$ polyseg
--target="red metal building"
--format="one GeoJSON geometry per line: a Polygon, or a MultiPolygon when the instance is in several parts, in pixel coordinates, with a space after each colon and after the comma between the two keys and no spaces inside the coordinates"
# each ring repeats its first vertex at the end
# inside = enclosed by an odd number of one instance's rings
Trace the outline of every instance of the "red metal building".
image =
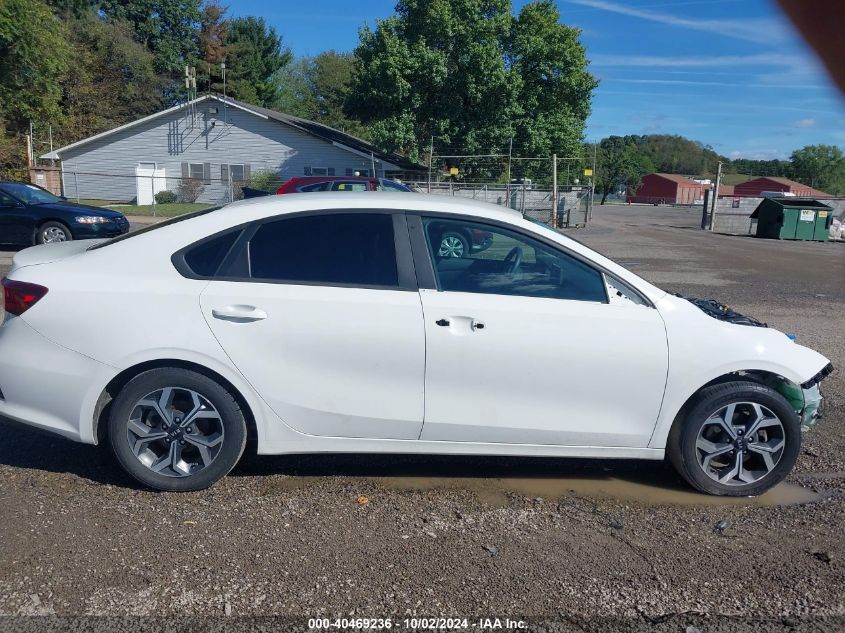
{"type": "Polygon", "coordinates": [[[689,177],[681,175],[662,173],[654,173],[643,176],[641,185],[634,194],[629,194],[626,198],[628,202],[660,204],[693,204],[703,199],[704,192],[709,186],[695,181],[689,177]]]}
{"type": "Polygon", "coordinates": [[[734,188],[734,196],[757,197],[761,196],[762,192],[783,192],[792,193],[799,197],[806,197],[819,198],[830,197],[829,194],[816,190],[809,186],[786,178],[778,177],[761,177],[738,184],[734,188]]]}

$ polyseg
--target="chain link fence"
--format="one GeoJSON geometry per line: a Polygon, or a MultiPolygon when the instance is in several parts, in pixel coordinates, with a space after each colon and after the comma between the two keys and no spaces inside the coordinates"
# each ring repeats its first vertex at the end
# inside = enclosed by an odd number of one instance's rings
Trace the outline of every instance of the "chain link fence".
{"type": "Polygon", "coordinates": [[[555,210],[553,203],[555,194],[552,188],[534,186],[526,183],[515,184],[510,186],[502,184],[441,182],[437,183],[417,182],[407,184],[417,191],[437,195],[445,195],[476,200],[499,205],[511,208],[536,221],[551,225],[555,223],[558,228],[586,226],[592,210],[593,194],[592,187],[585,185],[565,185],[557,187],[557,199],[556,218],[552,218],[555,210]]]}

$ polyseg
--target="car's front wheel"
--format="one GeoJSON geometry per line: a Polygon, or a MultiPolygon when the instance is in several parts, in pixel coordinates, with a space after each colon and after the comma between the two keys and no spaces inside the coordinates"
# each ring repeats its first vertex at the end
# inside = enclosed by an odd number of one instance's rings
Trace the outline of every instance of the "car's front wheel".
{"type": "Polygon", "coordinates": [[[772,388],[756,382],[736,381],[712,385],[701,390],[690,403],[683,418],[677,421],[670,434],[667,449],[670,460],[677,471],[692,486],[706,493],[725,496],[755,496],[763,493],[782,481],[792,469],[800,451],[801,435],[799,417],[784,397],[772,388]]]}
{"type": "Polygon", "coordinates": [[[36,240],[38,244],[43,244],[73,241],[73,236],[67,226],[60,222],[50,221],[40,226],[36,235],[36,240]]]}
{"type": "Polygon", "coordinates": [[[226,475],[236,465],[244,450],[247,436],[244,415],[233,394],[217,382],[202,374],[178,368],[163,368],[144,372],[127,383],[116,398],[110,412],[108,432],[112,449],[119,463],[136,480],[152,488],[171,491],[192,491],[207,488],[226,475]]]}

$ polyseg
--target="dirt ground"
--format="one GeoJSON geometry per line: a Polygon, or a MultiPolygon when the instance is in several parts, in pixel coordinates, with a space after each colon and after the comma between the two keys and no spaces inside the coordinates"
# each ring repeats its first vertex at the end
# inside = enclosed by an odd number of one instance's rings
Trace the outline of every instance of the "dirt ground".
{"type": "MultiPolygon", "coordinates": [[[[0,422],[0,631],[60,630],[306,630],[311,617],[393,618],[393,629],[414,630],[410,615],[468,618],[467,629],[485,630],[483,617],[523,620],[530,631],[845,631],[845,372],[845,244],[775,242],[698,231],[699,212],[648,207],[597,207],[591,227],[572,234],[667,290],[719,299],[788,333],[828,356],[839,369],[824,383],[828,406],[825,418],[805,434],[802,455],[790,480],[762,498],[725,501],[692,493],[664,464],[647,462],[393,456],[251,457],[212,490],[187,494],[160,494],[138,489],[116,466],[108,453],[0,422]]],[[[0,274],[9,254],[0,250],[0,274]]]]}

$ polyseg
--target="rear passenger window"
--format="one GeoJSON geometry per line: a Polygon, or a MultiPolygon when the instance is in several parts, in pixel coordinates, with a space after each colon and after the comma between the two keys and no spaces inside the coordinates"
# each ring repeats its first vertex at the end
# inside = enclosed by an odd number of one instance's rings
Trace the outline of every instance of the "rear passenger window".
{"type": "Polygon", "coordinates": [[[302,216],[273,221],[261,225],[251,240],[249,246],[250,272],[252,278],[262,280],[348,285],[381,286],[399,286],[392,217],[388,214],[351,213],[302,216]]]}
{"type": "Polygon", "coordinates": [[[189,269],[196,275],[202,277],[213,277],[217,272],[226,256],[241,233],[240,231],[232,231],[199,244],[187,251],[184,258],[189,269]]]}

